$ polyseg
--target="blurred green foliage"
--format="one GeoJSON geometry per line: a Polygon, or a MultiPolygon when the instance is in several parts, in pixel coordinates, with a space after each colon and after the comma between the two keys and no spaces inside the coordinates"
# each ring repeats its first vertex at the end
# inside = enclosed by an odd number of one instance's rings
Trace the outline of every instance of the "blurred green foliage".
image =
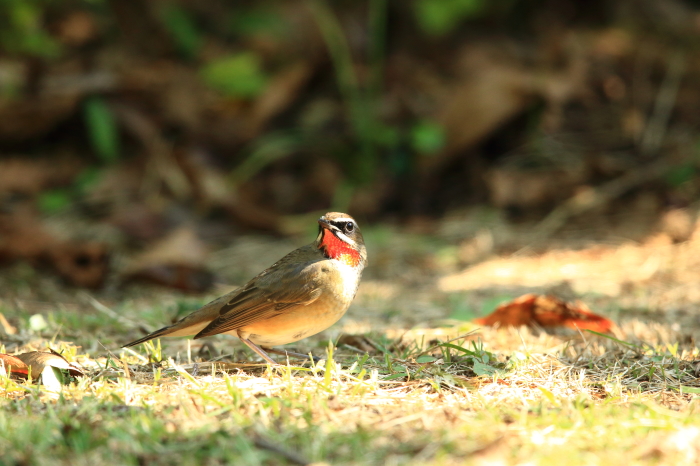
{"type": "Polygon", "coordinates": [[[253,98],[263,92],[269,79],[263,70],[260,58],[252,52],[243,52],[237,54],[221,58],[207,64],[201,71],[202,77],[208,85],[229,97],[244,98],[253,98]]]}
{"type": "MultiPolygon", "coordinates": [[[[337,84],[342,96],[356,145],[336,153],[351,184],[358,185],[372,182],[381,168],[396,176],[403,176],[412,172],[414,154],[428,155],[439,151],[445,143],[444,129],[437,122],[421,121],[406,131],[398,125],[382,121],[379,110],[383,90],[386,41],[387,13],[387,0],[368,0],[368,39],[366,63],[369,73],[363,79],[358,75],[352,52],[339,19],[327,0],[309,0],[309,4],[323,37],[334,65],[337,84]]],[[[450,18],[459,12],[461,20],[470,11],[461,3],[436,1],[430,0],[432,6],[420,6],[420,2],[415,4],[417,13],[421,8],[446,10],[450,18]]]]}
{"type": "MultiPolygon", "coordinates": [[[[232,173],[232,178],[240,181],[251,177],[267,164],[293,153],[317,151],[319,140],[323,140],[323,152],[334,156],[346,177],[335,198],[350,199],[353,187],[370,183],[382,172],[396,178],[412,175],[417,157],[438,153],[445,145],[445,131],[437,122],[409,117],[404,121],[385,121],[379,109],[383,100],[389,6],[388,0],[365,0],[359,8],[349,7],[353,3],[334,2],[330,0],[305,0],[323,38],[332,63],[345,119],[343,133],[328,137],[325,125],[335,117],[333,113],[317,127],[265,134],[250,145],[248,155],[232,173]],[[342,21],[346,11],[363,14],[361,28],[367,32],[364,41],[349,40],[348,22],[342,21]]],[[[147,25],[159,24],[167,33],[172,49],[198,69],[199,76],[210,87],[228,98],[254,100],[266,90],[275,71],[289,57],[276,57],[257,48],[245,49],[248,37],[285,41],[294,32],[292,22],[286,15],[286,3],[281,0],[262,2],[231,2],[210,8],[179,0],[163,0],[142,9],[155,17],[139,18],[147,25]],[[216,19],[211,11],[221,12],[222,16],[216,19]]],[[[89,9],[101,21],[116,14],[118,3],[101,0],[0,0],[0,46],[12,54],[43,58],[57,57],[65,50],[51,34],[54,29],[46,22],[74,9],[89,9]]],[[[456,30],[466,21],[487,14],[490,4],[483,0],[413,0],[404,6],[415,18],[415,23],[426,36],[444,36],[456,30]]],[[[96,156],[104,163],[114,163],[120,157],[120,135],[115,117],[103,98],[96,96],[84,100],[83,109],[86,135],[96,156]]],[[[0,93],[11,96],[16,90],[7,84],[0,93]]],[[[110,41],[118,40],[114,37],[101,36],[110,41]]],[[[688,178],[686,173],[673,179],[688,178]]],[[[47,201],[50,206],[59,202],[47,201]]]]}
{"type": "Polygon", "coordinates": [[[103,173],[103,170],[95,167],[90,167],[85,169],[79,174],[74,183],[74,187],[79,193],[83,194],[87,192],[100,181],[101,177],[103,173]]]}
{"type": "Polygon", "coordinates": [[[230,22],[231,31],[237,35],[245,37],[261,34],[271,35],[277,37],[283,37],[289,34],[289,24],[281,14],[269,8],[263,7],[254,7],[256,8],[237,10],[233,13],[230,22]]]}
{"type": "MultiPolygon", "coordinates": [[[[370,74],[375,81],[362,82],[356,73],[352,55],[347,39],[338,18],[325,0],[310,0],[309,4],[323,37],[334,65],[337,84],[346,106],[349,122],[357,142],[357,147],[349,153],[339,155],[352,183],[363,184],[371,181],[376,174],[380,161],[379,148],[398,144],[397,130],[385,124],[379,119],[377,106],[379,102],[378,90],[380,86],[376,81],[382,79],[379,73],[370,74]]],[[[374,57],[382,57],[376,50],[384,50],[383,35],[384,24],[370,21],[370,27],[369,40],[375,52],[374,57]]],[[[370,2],[370,18],[381,15],[378,11],[386,9],[386,0],[375,0],[370,2]]],[[[381,63],[370,63],[370,67],[378,67],[381,63]]]]}
{"type": "Polygon", "coordinates": [[[70,191],[67,189],[55,189],[53,190],[45,191],[40,194],[37,200],[38,206],[41,211],[46,214],[53,214],[63,210],[71,204],[72,200],[70,191]]]}
{"type": "Polygon", "coordinates": [[[0,0],[0,43],[5,51],[11,54],[21,54],[38,57],[52,58],[58,56],[60,52],[60,46],[44,28],[44,13],[45,7],[55,2],[48,0],[0,0]]]}
{"type": "Polygon", "coordinates": [[[694,179],[697,173],[697,169],[694,163],[684,163],[684,164],[671,168],[666,174],[665,178],[668,185],[672,187],[678,187],[694,179]]]}
{"type": "Polygon", "coordinates": [[[88,135],[93,149],[102,162],[107,163],[113,163],[118,160],[120,151],[119,134],[116,121],[111,110],[105,101],[99,97],[90,97],[84,103],[84,117],[88,135]]]}
{"type": "Polygon", "coordinates": [[[442,149],[446,141],[446,137],[444,129],[439,123],[426,120],[418,123],[411,129],[411,144],[413,149],[417,152],[423,155],[430,155],[442,149]]]}
{"type": "Polygon", "coordinates": [[[84,197],[95,184],[99,182],[104,172],[102,168],[88,167],[81,172],[70,186],[43,191],[39,196],[37,200],[37,204],[40,210],[45,214],[51,215],[65,210],[71,207],[77,199],[84,197]]]}
{"type": "Polygon", "coordinates": [[[77,6],[91,8],[100,7],[105,4],[107,0],[0,0],[0,47],[4,52],[13,55],[50,59],[59,57],[63,51],[61,44],[52,36],[47,27],[46,19],[50,13],[64,11],[77,6]]]}
{"type": "Polygon", "coordinates": [[[484,10],[487,4],[484,0],[415,0],[414,8],[416,19],[420,27],[428,34],[438,36],[444,35],[453,31],[459,26],[462,21],[479,16],[484,10]]]}
{"type": "Polygon", "coordinates": [[[246,155],[243,159],[243,162],[231,173],[231,179],[236,183],[240,184],[246,182],[261,170],[274,161],[290,154],[300,146],[301,142],[300,135],[293,132],[278,132],[265,135],[253,143],[251,147],[246,150],[246,155]]]}
{"type": "Polygon", "coordinates": [[[159,10],[160,19],[166,29],[170,34],[177,48],[182,55],[187,58],[195,58],[198,54],[204,40],[201,33],[190,14],[178,4],[174,3],[165,3],[159,10]]]}
{"type": "MultiPolygon", "coordinates": [[[[334,64],[337,85],[341,93],[351,134],[351,144],[336,144],[333,153],[344,169],[350,185],[364,184],[372,181],[381,168],[399,176],[410,172],[414,154],[428,155],[441,149],[444,143],[444,131],[436,122],[421,121],[407,128],[381,120],[378,109],[383,90],[388,2],[384,0],[367,0],[367,19],[368,41],[364,62],[369,73],[361,78],[357,73],[357,57],[350,48],[345,31],[336,15],[335,4],[327,0],[307,0],[334,64]]],[[[63,47],[51,34],[45,19],[74,8],[88,8],[103,15],[112,15],[111,9],[95,8],[95,4],[108,7],[106,0],[0,0],[0,45],[11,54],[45,58],[59,57],[63,47]]],[[[254,51],[243,51],[211,60],[200,65],[200,75],[206,84],[227,97],[253,100],[265,90],[270,80],[260,56],[254,51]]],[[[173,46],[184,59],[193,60],[199,59],[207,34],[218,34],[204,29],[193,6],[177,1],[163,1],[154,8],[155,19],[167,32],[173,46]]],[[[265,35],[279,39],[290,34],[290,23],[281,12],[281,0],[263,4],[231,5],[226,28],[237,37],[265,35]]],[[[83,111],[87,136],[95,153],[103,163],[112,163],[119,159],[120,147],[119,132],[115,118],[104,99],[95,96],[84,100],[83,111]]],[[[464,19],[480,13],[484,7],[484,0],[415,0],[412,5],[419,25],[427,34],[444,34],[451,31],[464,19]]],[[[251,149],[250,157],[234,174],[234,178],[246,178],[270,162],[300,149],[318,139],[318,134],[273,135],[251,149]]],[[[46,200],[49,210],[60,201],[46,200]]]]}
{"type": "Polygon", "coordinates": [[[694,146],[694,151],[684,160],[680,163],[669,168],[664,177],[666,184],[671,187],[676,188],[693,181],[700,171],[700,142],[696,142],[694,146]]]}

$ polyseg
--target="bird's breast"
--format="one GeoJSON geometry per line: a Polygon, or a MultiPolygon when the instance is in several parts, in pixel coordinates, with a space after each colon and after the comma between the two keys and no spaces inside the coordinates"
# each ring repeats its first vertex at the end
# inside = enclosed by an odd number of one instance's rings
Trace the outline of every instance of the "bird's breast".
{"type": "Polygon", "coordinates": [[[361,272],[358,268],[346,265],[329,259],[328,263],[322,264],[317,272],[317,284],[321,290],[320,297],[309,304],[296,306],[282,312],[275,317],[252,323],[240,329],[254,343],[264,346],[274,346],[294,342],[318,333],[328,328],[334,324],[343,316],[350,305],[357,291],[361,272]]]}
{"type": "Polygon", "coordinates": [[[347,307],[354,298],[358,288],[362,270],[361,267],[350,265],[343,262],[330,259],[330,264],[324,267],[328,279],[324,280],[327,284],[326,289],[324,294],[328,294],[334,296],[339,302],[346,303],[347,307]]]}

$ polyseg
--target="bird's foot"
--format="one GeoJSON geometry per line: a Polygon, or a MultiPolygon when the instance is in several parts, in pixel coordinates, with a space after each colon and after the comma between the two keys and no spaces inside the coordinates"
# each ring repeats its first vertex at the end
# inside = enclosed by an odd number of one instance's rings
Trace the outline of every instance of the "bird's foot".
{"type": "Polygon", "coordinates": [[[316,357],[311,355],[288,351],[284,350],[280,350],[272,348],[265,348],[263,349],[269,353],[277,354],[288,357],[290,356],[301,359],[311,359],[315,363],[321,361],[321,358],[316,357]]]}
{"type": "Polygon", "coordinates": [[[263,348],[258,346],[251,341],[246,338],[239,337],[243,343],[247,345],[251,349],[272,365],[280,365],[270,357],[268,353],[278,354],[289,357],[290,356],[305,359],[311,359],[315,364],[322,359],[319,358],[299,353],[285,351],[272,348],[263,348]]]}

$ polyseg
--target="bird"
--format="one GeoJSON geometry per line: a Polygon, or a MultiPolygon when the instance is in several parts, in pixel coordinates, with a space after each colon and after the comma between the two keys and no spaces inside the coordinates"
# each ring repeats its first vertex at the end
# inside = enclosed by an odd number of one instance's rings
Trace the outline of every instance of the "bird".
{"type": "Polygon", "coordinates": [[[314,242],[294,250],[253,278],[243,286],[212,301],[173,324],[155,331],[123,346],[128,348],[159,337],[192,336],[197,339],[218,334],[228,334],[236,336],[246,345],[270,364],[277,365],[267,352],[306,358],[307,355],[277,350],[270,347],[291,343],[321,332],[336,323],[345,313],[356,295],[363,270],[367,264],[367,253],[362,234],[356,221],[348,214],[329,211],[318,219],[318,234],[314,242]]]}

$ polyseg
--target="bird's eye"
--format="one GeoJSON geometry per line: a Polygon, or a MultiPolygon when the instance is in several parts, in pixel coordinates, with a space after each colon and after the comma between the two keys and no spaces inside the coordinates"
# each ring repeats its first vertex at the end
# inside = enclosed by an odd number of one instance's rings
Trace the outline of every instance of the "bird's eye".
{"type": "Polygon", "coordinates": [[[350,233],[354,231],[354,223],[352,222],[347,222],[344,228],[345,232],[350,233]]]}

